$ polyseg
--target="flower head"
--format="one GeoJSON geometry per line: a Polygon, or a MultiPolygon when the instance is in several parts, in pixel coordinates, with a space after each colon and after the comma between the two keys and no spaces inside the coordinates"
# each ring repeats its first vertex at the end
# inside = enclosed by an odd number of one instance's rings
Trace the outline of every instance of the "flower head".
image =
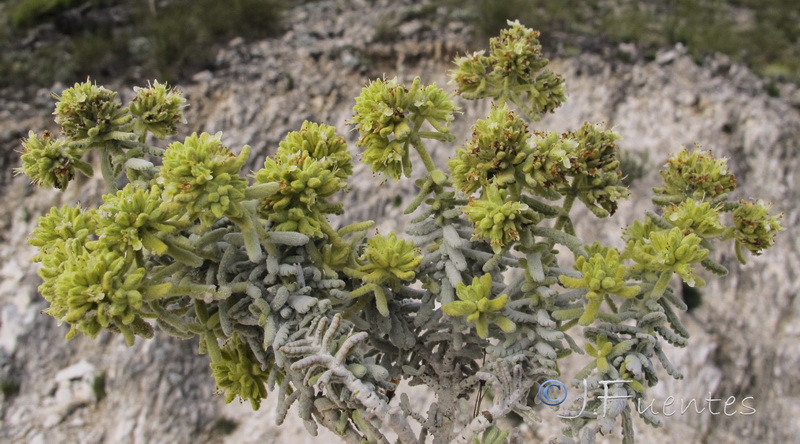
{"type": "Polygon", "coordinates": [[[547,133],[535,132],[527,141],[530,148],[530,153],[522,167],[525,176],[526,184],[534,189],[557,189],[567,185],[566,177],[571,170],[576,153],[578,143],[572,139],[560,137],[556,132],[547,133]]]}
{"type": "Polygon", "coordinates": [[[302,125],[301,130],[288,133],[284,140],[280,142],[279,147],[274,157],[276,161],[285,163],[294,158],[310,157],[320,162],[325,169],[332,171],[337,178],[346,180],[353,172],[352,158],[347,148],[347,144],[344,138],[338,135],[332,126],[305,121],[302,125]]]}
{"type": "Polygon", "coordinates": [[[186,122],[182,111],[186,106],[186,101],[179,90],[170,87],[155,80],[154,85],[150,85],[146,88],[134,88],[136,95],[129,105],[129,111],[134,118],[133,123],[134,131],[139,134],[143,134],[148,131],[160,139],[177,134],[177,124],[186,122]]]}
{"type": "Polygon", "coordinates": [[[130,250],[139,251],[145,248],[157,254],[164,254],[168,246],[158,237],[176,230],[176,224],[170,220],[175,214],[166,211],[160,198],[161,190],[155,186],[149,189],[139,188],[129,184],[116,193],[103,196],[104,204],[98,208],[98,227],[97,232],[99,239],[111,248],[118,249],[123,252],[130,250]]]}
{"type": "Polygon", "coordinates": [[[480,199],[471,199],[468,206],[462,208],[467,217],[474,225],[473,237],[489,240],[495,252],[498,252],[507,245],[520,239],[520,233],[529,225],[533,225],[539,221],[539,215],[523,203],[507,199],[507,191],[490,184],[485,190],[485,195],[480,199]]]}
{"type": "Polygon", "coordinates": [[[367,85],[356,99],[355,114],[352,120],[361,135],[357,145],[365,149],[362,158],[363,162],[370,165],[374,172],[383,174],[396,181],[402,174],[409,178],[412,167],[409,150],[412,143],[418,143],[412,137],[414,133],[419,131],[422,124],[427,121],[438,133],[449,137],[448,126],[456,109],[451,100],[449,95],[435,85],[421,86],[419,78],[415,78],[410,89],[398,84],[396,80],[387,81],[378,79],[367,85]]]}
{"type": "Polygon", "coordinates": [[[38,248],[38,252],[33,258],[33,262],[39,262],[43,265],[38,272],[43,281],[38,290],[46,300],[52,302],[55,297],[55,290],[56,280],[64,273],[67,262],[69,256],[79,254],[84,251],[84,247],[95,234],[96,226],[96,210],[83,210],[79,206],[73,207],[64,205],[60,208],[52,207],[49,213],[40,217],[37,226],[28,240],[31,245],[38,248]]]}
{"type": "Polygon", "coordinates": [[[270,158],[266,159],[264,167],[255,174],[257,183],[267,183],[274,182],[279,184],[278,192],[261,201],[260,214],[276,223],[275,229],[279,231],[296,231],[311,237],[322,237],[321,225],[323,213],[331,210],[332,206],[327,203],[327,198],[346,187],[346,183],[336,175],[340,170],[332,163],[306,156],[300,152],[280,157],[277,161],[270,158]]]}
{"type": "Polygon", "coordinates": [[[746,201],[741,201],[733,213],[735,231],[734,235],[737,243],[743,246],[755,255],[759,255],[761,251],[774,245],[774,239],[778,232],[784,230],[779,221],[783,214],[772,216],[768,216],[770,205],[760,200],[756,202],[746,201]]]}
{"type": "Polygon", "coordinates": [[[568,137],[574,139],[577,143],[575,161],[572,166],[572,173],[574,177],[572,187],[579,190],[578,197],[597,217],[605,217],[616,212],[618,201],[629,196],[629,191],[621,184],[622,174],[619,168],[618,151],[616,141],[619,137],[616,133],[601,126],[586,123],[577,131],[568,134],[568,137]]]}
{"type": "Polygon", "coordinates": [[[168,206],[183,209],[192,221],[199,218],[204,226],[209,226],[223,215],[240,216],[241,210],[237,203],[243,199],[247,180],[238,174],[249,156],[249,146],[245,146],[238,156],[221,143],[221,132],[215,135],[194,133],[182,142],[174,142],[166,150],[163,159],[163,164],[158,181],[163,187],[163,197],[168,206]]]}
{"type": "Polygon", "coordinates": [[[689,286],[701,286],[705,284],[704,280],[695,274],[693,265],[708,257],[709,251],[701,246],[702,238],[693,233],[685,234],[681,228],[675,227],[669,230],[656,230],[650,231],[646,238],[629,238],[626,249],[626,255],[638,263],[630,268],[635,272],[649,271],[660,272],[669,271],[678,273],[689,286]]]}
{"type": "Polygon", "coordinates": [[[117,93],[87,81],[83,83],[77,83],[71,88],[64,90],[58,98],[55,110],[55,120],[61,127],[62,134],[66,137],[75,141],[84,141],[88,145],[92,145],[120,137],[125,130],[127,124],[130,119],[130,115],[124,112],[121,104],[117,99],[117,93]]]}
{"type": "Polygon", "coordinates": [[[490,39],[490,51],[487,57],[482,51],[455,60],[457,68],[451,72],[451,80],[457,85],[458,93],[467,99],[493,98],[501,102],[510,101],[514,103],[532,120],[539,120],[543,113],[551,112],[566,100],[563,78],[559,75],[544,69],[550,61],[541,54],[541,46],[538,40],[539,32],[522,26],[518,21],[513,22],[509,21],[509,28],[502,30],[500,36],[490,39]]]}
{"type": "Polygon", "coordinates": [[[54,138],[47,130],[40,137],[31,131],[27,139],[23,139],[22,166],[16,172],[23,172],[37,185],[57,188],[63,191],[74,176],[76,168],[84,171],[87,175],[91,175],[91,166],[81,160],[82,150],[73,146],[66,140],[54,138]]]}
{"type": "Polygon", "coordinates": [[[686,232],[692,232],[704,239],[719,236],[725,231],[725,227],[720,223],[720,213],[708,202],[696,201],[690,197],[678,204],[664,207],[664,218],[671,224],[682,229],[686,232]]]}
{"type": "Polygon", "coordinates": [[[613,294],[625,298],[630,298],[637,295],[640,289],[638,286],[628,286],[625,280],[625,267],[620,260],[619,253],[616,249],[610,248],[604,253],[595,253],[587,260],[584,256],[579,256],[574,267],[583,274],[581,278],[574,278],[562,275],[559,279],[563,285],[569,288],[588,290],[587,296],[587,306],[579,320],[580,325],[589,325],[595,320],[601,303],[607,294],[613,294]]]}
{"type": "Polygon", "coordinates": [[[736,183],[734,175],[729,172],[727,165],[727,159],[715,159],[710,152],[695,148],[691,153],[685,148],[669,159],[665,169],[660,173],[664,181],[664,188],[653,188],[657,194],[672,196],[681,196],[690,197],[699,201],[712,199],[722,194],[731,192],[735,189],[736,183]]]}
{"type": "Polygon", "coordinates": [[[464,148],[458,150],[455,158],[448,163],[455,183],[462,191],[470,193],[491,183],[503,187],[516,181],[518,167],[527,157],[527,140],[529,134],[525,122],[516,114],[503,105],[499,107],[493,107],[486,119],[477,121],[473,129],[472,138],[464,148]]]}
{"type": "Polygon", "coordinates": [[[211,363],[212,376],[216,382],[217,386],[225,397],[225,402],[229,403],[238,396],[242,399],[250,401],[253,410],[259,410],[261,400],[267,397],[267,391],[266,386],[269,374],[269,369],[263,370],[255,355],[246,342],[241,340],[240,336],[235,333],[220,350],[220,359],[211,363]]]}
{"type": "Polygon", "coordinates": [[[132,264],[117,252],[101,249],[93,251],[85,250],[79,254],[69,254],[63,273],[56,279],[55,294],[46,313],[72,325],[67,337],[72,338],[78,331],[93,338],[104,328],[123,333],[129,345],[133,343],[134,335],[152,337],[152,327],[144,321],[142,309],[145,299],[166,295],[172,284],[150,285],[144,280],[147,273],[145,269],[132,264]]]}

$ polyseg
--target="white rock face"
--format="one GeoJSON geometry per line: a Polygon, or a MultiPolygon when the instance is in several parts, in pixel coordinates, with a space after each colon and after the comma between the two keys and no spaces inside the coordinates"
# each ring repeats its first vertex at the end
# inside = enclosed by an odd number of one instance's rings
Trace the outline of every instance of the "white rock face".
{"type": "MultiPolygon", "coordinates": [[[[622,149],[649,153],[651,171],[634,185],[632,197],[608,223],[598,223],[585,212],[578,216],[578,235],[616,244],[622,227],[649,208],[649,189],[657,184],[657,169],[675,149],[698,143],[729,159],[743,198],[760,196],[785,213],[777,247],[739,269],[732,251],[717,251],[718,258],[734,272],[702,289],[704,305],[682,317],[693,336],[687,349],[668,349],[668,355],[687,377],[677,382],[665,375],[653,393],[658,412],[666,399],[723,399],[713,406],[718,412],[727,398],[734,397],[740,413],[747,411],[740,403],[747,396],[755,414],[725,416],[691,410],[665,418],[666,427],[658,430],[637,422],[638,442],[793,442],[800,433],[800,320],[796,295],[800,293],[800,209],[800,101],[796,86],[784,85],[782,98],[766,97],[761,81],[742,67],[717,57],[699,66],[678,48],[662,52],[651,62],[622,63],[613,56],[614,51],[554,61],[551,68],[567,77],[569,100],[561,109],[534,125],[537,130],[577,129],[584,121],[603,122],[620,132],[622,149]]],[[[35,290],[39,283],[26,240],[38,217],[55,204],[98,201],[103,185],[97,180],[80,180],[64,192],[35,190],[24,178],[3,173],[0,197],[0,365],[0,442],[175,443],[337,442],[330,433],[310,438],[301,422],[291,415],[282,427],[274,426],[274,405],[269,398],[256,413],[244,405],[226,405],[215,392],[206,357],[196,355],[197,344],[162,336],[127,348],[121,338],[103,334],[96,341],[80,338],[67,342],[53,318],[38,313],[47,306],[35,290]],[[103,374],[105,396],[98,398],[94,380],[103,374]]],[[[385,14],[379,6],[392,4],[393,17],[416,16],[402,13],[421,6],[412,0],[365,2],[320,1],[296,7],[288,16],[289,31],[280,38],[251,43],[236,40],[218,54],[216,70],[197,74],[182,86],[190,103],[185,131],[224,132],[223,141],[234,149],[248,143],[255,149],[249,168],[256,169],[288,131],[297,130],[305,119],[333,124],[353,143],[356,137],[347,125],[356,94],[368,80],[383,74],[408,82],[416,75],[445,87],[451,57],[464,48],[468,30],[444,21],[442,11],[399,22],[394,44],[372,44],[375,25],[385,14]]],[[[402,227],[404,218],[394,196],[407,197],[413,189],[412,181],[380,185],[362,164],[346,196],[347,219],[375,219],[382,234],[402,227]]],[[[51,105],[39,95],[30,104],[2,102],[2,167],[16,166],[17,139],[31,130],[53,129],[51,105]]],[[[461,144],[469,134],[469,124],[486,113],[489,104],[458,101],[464,112],[453,126],[461,144]]],[[[527,430],[526,442],[548,440],[563,426],[551,411],[542,409],[543,424],[535,430],[527,430]]],[[[437,146],[434,160],[442,167],[456,146],[437,146]]],[[[601,438],[599,442],[619,442],[619,434],[601,438]]],[[[130,85],[116,87],[131,95],[130,85]]]]}

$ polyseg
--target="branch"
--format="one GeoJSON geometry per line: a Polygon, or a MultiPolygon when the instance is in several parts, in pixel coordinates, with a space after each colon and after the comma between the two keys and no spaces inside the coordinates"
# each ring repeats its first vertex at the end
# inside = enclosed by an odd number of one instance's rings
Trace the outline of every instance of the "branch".
{"type": "Polygon", "coordinates": [[[515,365],[511,372],[505,365],[499,364],[496,376],[482,371],[478,373],[479,378],[492,384],[495,390],[494,406],[489,410],[482,412],[467,425],[452,442],[459,444],[471,444],[472,439],[490,427],[496,418],[502,418],[515,409],[525,410],[524,402],[527,398],[530,387],[529,383],[525,377],[521,365],[515,365]]]}
{"type": "Polygon", "coordinates": [[[333,378],[339,383],[343,384],[366,409],[367,413],[375,417],[384,424],[388,424],[398,436],[399,442],[406,444],[418,444],[417,439],[400,406],[390,406],[373,388],[354,376],[345,365],[346,356],[354,346],[368,338],[368,332],[359,332],[348,337],[333,355],[332,350],[335,345],[333,340],[337,334],[341,323],[341,315],[337,313],[330,322],[330,327],[328,318],[321,318],[315,332],[307,338],[291,342],[281,347],[280,351],[288,356],[306,356],[291,365],[291,369],[297,371],[308,370],[315,366],[322,367],[326,369],[317,381],[325,385],[333,378]]]}

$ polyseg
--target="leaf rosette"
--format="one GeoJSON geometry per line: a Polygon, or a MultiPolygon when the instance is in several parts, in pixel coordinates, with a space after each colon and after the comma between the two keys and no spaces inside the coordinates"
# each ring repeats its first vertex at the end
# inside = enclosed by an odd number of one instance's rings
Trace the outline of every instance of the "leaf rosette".
{"type": "Polygon", "coordinates": [[[480,277],[474,277],[471,285],[459,284],[456,289],[456,294],[459,300],[445,305],[441,308],[447,316],[457,317],[466,316],[466,321],[475,325],[478,336],[484,339],[488,336],[490,324],[494,324],[507,333],[512,333],[517,329],[514,322],[507,318],[501,313],[508,301],[507,294],[502,294],[495,298],[491,298],[492,276],[487,273],[480,277]]]}

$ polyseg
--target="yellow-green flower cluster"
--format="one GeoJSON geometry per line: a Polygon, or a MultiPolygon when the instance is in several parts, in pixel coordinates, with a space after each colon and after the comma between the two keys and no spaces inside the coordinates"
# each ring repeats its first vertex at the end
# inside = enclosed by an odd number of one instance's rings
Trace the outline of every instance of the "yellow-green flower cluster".
{"type": "Polygon", "coordinates": [[[47,301],[52,303],[55,297],[55,283],[57,278],[64,273],[68,257],[82,252],[86,243],[91,240],[96,228],[96,210],[83,211],[80,207],[71,207],[66,205],[59,208],[53,207],[48,214],[40,217],[37,226],[27,241],[33,246],[38,248],[38,252],[33,258],[34,262],[39,262],[43,265],[38,272],[44,282],[38,287],[41,294],[47,301]]]}
{"type": "Polygon", "coordinates": [[[161,204],[161,191],[156,185],[149,189],[141,188],[129,184],[116,193],[103,196],[104,204],[98,208],[98,223],[97,234],[100,242],[110,248],[119,250],[120,252],[139,251],[145,248],[157,254],[165,254],[168,246],[158,237],[173,232],[176,228],[175,222],[170,220],[175,214],[166,211],[161,204]]]}
{"type": "Polygon", "coordinates": [[[649,271],[656,272],[677,272],[689,286],[705,286],[704,280],[695,274],[693,266],[709,256],[709,251],[700,245],[702,238],[693,233],[685,234],[681,228],[675,227],[669,230],[654,230],[649,232],[648,237],[641,237],[633,235],[629,231],[625,256],[630,258],[637,263],[631,267],[631,272],[638,273],[649,271]]]}
{"type": "Polygon", "coordinates": [[[416,271],[422,260],[422,256],[419,250],[414,247],[412,242],[397,238],[394,232],[385,237],[379,235],[368,239],[363,259],[366,262],[357,269],[364,274],[361,279],[366,282],[378,284],[384,284],[392,288],[397,288],[403,281],[408,282],[413,281],[416,275],[416,271]]]}
{"type": "Polygon", "coordinates": [[[244,400],[249,400],[254,411],[259,409],[261,400],[267,397],[267,391],[266,386],[269,374],[269,369],[263,371],[261,365],[248,345],[242,341],[238,334],[234,334],[220,350],[220,358],[211,362],[212,376],[216,382],[218,389],[224,394],[226,404],[234,400],[237,396],[244,400]]]}
{"type": "Polygon", "coordinates": [[[606,217],[616,211],[618,200],[629,196],[629,192],[621,183],[622,176],[619,165],[616,133],[599,125],[593,125],[586,123],[579,130],[562,134],[535,132],[528,140],[529,152],[521,167],[522,176],[526,185],[536,194],[545,195],[554,190],[578,199],[598,217],[606,217]]]}
{"type": "Polygon", "coordinates": [[[490,55],[479,52],[456,59],[457,68],[451,72],[452,81],[457,85],[459,94],[468,99],[492,98],[502,102],[511,101],[521,108],[530,119],[539,120],[543,113],[551,112],[566,100],[563,77],[543,69],[550,63],[542,54],[538,38],[538,31],[531,30],[515,22],[509,22],[510,28],[501,31],[500,36],[490,39],[490,55]]]}
{"type": "Polygon", "coordinates": [[[66,338],[72,338],[79,331],[88,336],[95,337],[102,328],[123,333],[129,345],[133,343],[134,335],[151,336],[153,331],[143,318],[142,308],[145,300],[166,296],[172,284],[148,285],[145,279],[147,273],[145,269],[132,264],[116,251],[105,250],[85,251],[78,255],[69,255],[64,271],[56,280],[55,294],[47,313],[72,325],[66,338]]]}
{"type": "Polygon", "coordinates": [[[471,285],[459,284],[456,289],[456,294],[459,300],[451,302],[442,307],[443,312],[449,316],[454,317],[466,316],[466,322],[476,324],[476,331],[479,336],[485,339],[488,335],[490,324],[495,324],[505,332],[510,333],[516,330],[515,323],[500,313],[507,304],[507,294],[502,294],[495,298],[491,298],[492,280],[491,275],[487,273],[480,277],[474,277],[471,285]]]}
{"type": "Polygon", "coordinates": [[[731,192],[735,189],[736,183],[734,175],[729,172],[726,159],[715,159],[710,152],[695,148],[691,153],[685,148],[669,159],[665,169],[660,172],[664,182],[664,188],[654,188],[655,193],[663,195],[690,197],[699,201],[713,199],[720,195],[731,192]]]}
{"type": "Polygon", "coordinates": [[[249,146],[245,146],[238,157],[220,141],[221,133],[215,135],[194,133],[182,142],[173,142],[165,152],[158,182],[163,188],[163,198],[169,209],[183,209],[191,221],[199,219],[204,226],[208,226],[224,215],[241,218],[241,209],[238,203],[243,199],[248,180],[238,175],[249,154],[249,146]]]}
{"type": "Polygon", "coordinates": [[[587,289],[587,304],[584,311],[579,320],[579,325],[589,325],[595,320],[602,301],[607,294],[613,294],[625,298],[635,297],[641,289],[637,286],[628,286],[625,281],[625,266],[621,263],[619,253],[616,249],[609,248],[605,255],[598,253],[593,254],[588,260],[584,256],[579,256],[574,267],[583,274],[581,278],[574,278],[562,275],[558,278],[565,287],[576,289],[587,289]]]}
{"type": "Polygon", "coordinates": [[[572,187],[578,191],[577,197],[598,217],[604,217],[615,213],[618,200],[629,196],[629,190],[620,184],[623,175],[619,168],[618,152],[616,140],[620,137],[611,130],[605,129],[601,126],[585,123],[579,130],[566,135],[578,143],[575,152],[576,156],[572,166],[572,173],[574,177],[572,187]]]}
{"type": "Polygon", "coordinates": [[[387,81],[378,79],[367,85],[356,99],[355,114],[352,120],[361,135],[357,145],[365,149],[362,156],[362,161],[370,165],[373,172],[381,173],[396,181],[402,175],[410,177],[412,167],[409,150],[412,144],[419,143],[414,137],[421,129],[421,125],[426,121],[440,134],[449,137],[449,124],[452,120],[455,109],[449,95],[435,85],[421,86],[419,78],[415,78],[410,89],[398,84],[395,79],[387,81]]]}
{"type": "Polygon", "coordinates": [[[674,226],[682,229],[686,233],[694,233],[702,238],[711,238],[719,236],[724,233],[726,228],[720,223],[720,212],[708,202],[697,201],[691,198],[688,198],[677,205],[671,205],[664,208],[664,217],[668,222],[674,226]]]}
{"type": "Polygon", "coordinates": [[[542,69],[548,64],[548,60],[543,57],[538,39],[540,32],[528,29],[517,22],[512,22],[510,28],[501,30],[499,36],[490,39],[490,56],[494,61],[493,67],[501,72],[506,76],[512,76],[522,80],[529,78],[532,74],[542,69]]]}
{"type": "Polygon", "coordinates": [[[527,141],[531,151],[522,167],[527,184],[534,189],[558,189],[568,185],[567,176],[570,172],[578,143],[571,139],[562,137],[554,132],[547,133],[535,132],[527,141]]]}
{"type": "Polygon", "coordinates": [[[316,159],[300,152],[292,155],[285,155],[275,160],[267,158],[263,168],[256,173],[255,177],[258,183],[279,183],[279,189],[277,193],[261,201],[260,212],[262,216],[274,222],[276,231],[296,231],[311,237],[322,237],[323,213],[331,208],[326,199],[335,193],[346,188],[346,182],[336,175],[339,170],[334,163],[316,159]]]}
{"type": "Polygon", "coordinates": [[[75,141],[85,142],[88,146],[101,144],[107,140],[126,138],[122,135],[130,119],[130,115],[123,109],[121,104],[117,99],[117,93],[96,85],[87,80],[83,83],[77,83],[71,88],[64,90],[58,98],[54,114],[56,123],[60,125],[63,136],[75,141]]]}
{"type": "Polygon", "coordinates": [[[539,215],[523,203],[507,199],[507,190],[491,185],[484,189],[484,195],[479,199],[470,199],[469,205],[461,208],[474,225],[473,237],[481,239],[488,239],[494,251],[499,252],[507,245],[520,239],[520,234],[527,226],[536,224],[539,220],[539,215]]]}
{"type": "Polygon", "coordinates": [[[66,140],[55,138],[46,130],[40,137],[31,131],[27,139],[23,139],[23,149],[21,157],[22,165],[16,172],[23,172],[37,185],[57,188],[63,191],[74,176],[76,168],[89,176],[93,175],[91,166],[81,160],[83,150],[72,145],[66,140]]]}
{"type": "Polygon", "coordinates": [[[472,138],[464,147],[457,150],[456,157],[448,163],[455,185],[466,193],[471,193],[492,183],[500,187],[516,182],[518,166],[527,158],[527,140],[529,135],[526,123],[505,105],[493,107],[486,119],[477,121],[473,129],[472,138]]]}
{"type": "Polygon", "coordinates": [[[177,133],[177,124],[185,122],[183,110],[186,106],[185,100],[180,91],[157,81],[145,88],[135,87],[136,96],[132,100],[128,108],[133,118],[133,130],[140,135],[150,132],[157,138],[162,139],[177,133]]]}
{"type": "Polygon", "coordinates": [[[734,236],[738,245],[742,245],[754,254],[759,255],[761,251],[774,245],[775,234],[784,229],[780,224],[779,220],[782,215],[768,216],[770,206],[764,202],[760,200],[756,202],[746,201],[741,201],[733,213],[733,217],[735,230],[734,236]]]}
{"type": "Polygon", "coordinates": [[[479,51],[469,55],[460,57],[455,60],[457,68],[451,72],[451,81],[456,84],[458,89],[458,94],[466,99],[475,100],[489,96],[489,78],[487,70],[491,67],[483,51],[479,51]]]}
{"type": "Polygon", "coordinates": [[[352,158],[347,148],[347,144],[344,138],[337,134],[334,126],[305,121],[299,131],[290,132],[280,144],[274,157],[277,162],[290,162],[292,158],[310,157],[322,163],[323,167],[333,172],[338,179],[346,180],[353,172],[352,158]]]}

